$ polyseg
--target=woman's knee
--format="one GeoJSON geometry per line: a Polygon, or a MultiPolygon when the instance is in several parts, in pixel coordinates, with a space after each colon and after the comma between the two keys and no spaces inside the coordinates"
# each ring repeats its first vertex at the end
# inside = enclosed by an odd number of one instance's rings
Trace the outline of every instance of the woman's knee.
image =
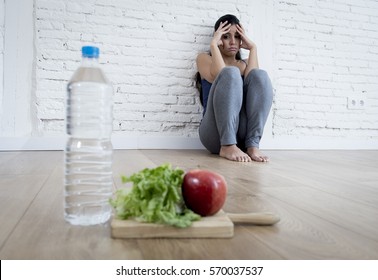
{"type": "Polygon", "coordinates": [[[247,93],[262,97],[265,101],[267,104],[272,102],[273,98],[273,90],[271,82],[269,77],[266,71],[259,69],[254,69],[250,71],[250,72],[245,80],[245,81],[247,88],[247,93]]]}
{"type": "Polygon", "coordinates": [[[271,90],[272,92],[272,86],[271,81],[268,74],[265,70],[259,69],[254,69],[250,71],[245,80],[246,84],[253,87],[256,87],[264,89],[270,92],[271,90]]]}
{"type": "Polygon", "coordinates": [[[264,83],[269,82],[270,84],[270,79],[267,72],[265,70],[259,69],[255,68],[257,69],[253,69],[248,73],[247,78],[248,80],[253,79],[255,83],[256,82],[260,82],[264,83]]]}
{"type": "Polygon", "coordinates": [[[242,82],[241,75],[239,68],[234,66],[226,66],[221,70],[219,74],[218,73],[219,78],[224,79],[222,78],[232,81],[237,81],[242,82]]]}
{"type": "Polygon", "coordinates": [[[212,86],[212,90],[214,87],[214,91],[218,93],[213,95],[223,99],[223,98],[227,99],[232,98],[238,96],[238,97],[243,95],[243,80],[239,68],[232,66],[224,67],[218,75],[212,86]]]}

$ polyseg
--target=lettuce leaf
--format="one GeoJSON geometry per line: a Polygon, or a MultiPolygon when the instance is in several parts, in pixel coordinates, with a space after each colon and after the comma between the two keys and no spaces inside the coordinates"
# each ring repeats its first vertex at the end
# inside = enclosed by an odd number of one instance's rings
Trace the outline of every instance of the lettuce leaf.
{"type": "Polygon", "coordinates": [[[114,207],[117,217],[121,219],[126,219],[133,218],[138,221],[143,222],[164,224],[183,228],[190,226],[192,222],[200,219],[200,215],[196,214],[185,206],[181,191],[181,187],[183,180],[184,171],[178,168],[172,169],[171,164],[164,164],[152,169],[147,168],[131,175],[130,177],[122,176],[122,183],[132,182],[132,186],[131,190],[125,188],[117,190],[114,199],[110,199],[110,204],[114,207]]]}

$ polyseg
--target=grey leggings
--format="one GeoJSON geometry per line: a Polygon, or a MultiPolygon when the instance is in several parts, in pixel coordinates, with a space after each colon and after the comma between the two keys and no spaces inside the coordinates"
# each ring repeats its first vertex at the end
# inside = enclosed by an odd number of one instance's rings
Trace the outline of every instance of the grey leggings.
{"type": "Polygon", "coordinates": [[[263,134],[263,130],[272,104],[273,94],[271,82],[265,70],[253,69],[243,81],[238,67],[225,67],[220,72],[211,87],[208,99],[206,111],[201,122],[199,129],[199,134],[202,144],[212,153],[218,154],[222,145],[230,145],[235,144],[243,150],[250,147],[259,147],[260,140],[263,134]]]}

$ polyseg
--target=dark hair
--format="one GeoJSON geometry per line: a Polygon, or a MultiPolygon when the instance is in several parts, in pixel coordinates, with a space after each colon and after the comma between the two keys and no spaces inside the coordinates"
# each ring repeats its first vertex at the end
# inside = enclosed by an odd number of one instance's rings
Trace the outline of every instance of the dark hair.
{"type": "Polygon", "coordinates": [[[202,80],[201,76],[199,72],[198,71],[195,75],[195,83],[196,87],[199,92],[200,96],[199,96],[201,104],[202,106],[203,104],[203,99],[202,84],[202,80]]]}
{"type": "Polygon", "coordinates": [[[235,16],[230,14],[226,14],[218,19],[214,26],[214,31],[216,31],[219,27],[219,25],[223,22],[227,21],[229,25],[230,24],[235,25],[240,24],[240,23],[239,19],[235,16]]]}
{"type": "MultiPolygon", "coordinates": [[[[214,32],[218,29],[220,24],[223,22],[227,21],[230,24],[235,25],[240,24],[240,23],[239,19],[235,16],[231,14],[226,14],[218,19],[215,24],[214,27],[214,32]]],[[[202,85],[201,81],[202,79],[199,72],[197,72],[195,76],[196,86],[200,94],[200,101],[202,105],[202,94],[203,96],[202,89],[202,85]]],[[[239,60],[243,59],[241,57],[240,51],[238,51],[235,58],[238,60],[239,60]]]]}

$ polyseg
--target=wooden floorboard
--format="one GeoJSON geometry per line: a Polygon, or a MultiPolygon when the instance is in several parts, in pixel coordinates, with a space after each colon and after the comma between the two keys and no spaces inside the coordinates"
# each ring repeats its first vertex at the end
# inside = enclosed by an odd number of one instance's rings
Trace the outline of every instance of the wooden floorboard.
{"type": "MultiPolygon", "coordinates": [[[[276,244],[271,248],[286,258],[293,259],[308,258],[312,259],[365,258],[378,258],[378,168],[377,151],[270,151],[272,159],[269,164],[258,164],[233,163],[220,159],[209,159],[215,156],[207,156],[204,162],[200,160],[199,167],[218,171],[227,177],[230,189],[228,201],[225,206],[225,211],[271,211],[279,213],[282,217],[280,234],[273,234],[274,238],[266,244],[276,244]],[[290,244],[290,248],[281,249],[283,243],[290,244]],[[288,221],[292,222],[286,224],[287,228],[282,226],[288,221]],[[278,235],[284,239],[277,239],[278,235]]],[[[191,156],[183,161],[185,152],[179,151],[164,158],[156,151],[144,151],[159,164],[166,160],[180,166],[190,169],[197,157],[191,156]]],[[[263,228],[253,227],[248,229],[253,233],[262,232],[259,236],[263,243],[269,235],[271,228],[263,228]]]]}
{"type": "Polygon", "coordinates": [[[109,224],[90,227],[77,227],[68,225],[63,218],[63,151],[0,152],[0,259],[378,259],[378,151],[330,151],[270,150],[265,153],[271,157],[270,163],[237,163],[226,160],[202,150],[115,150],[114,155],[113,173],[115,188],[123,188],[120,175],[129,175],[144,168],[169,163],[186,171],[196,168],[213,170],[223,175],[228,182],[228,194],[224,210],[228,212],[255,212],[270,211],[281,216],[281,221],[273,227],[263,227],[236,224],[234,237],[229,239],[111,239],[109,224]]]}

